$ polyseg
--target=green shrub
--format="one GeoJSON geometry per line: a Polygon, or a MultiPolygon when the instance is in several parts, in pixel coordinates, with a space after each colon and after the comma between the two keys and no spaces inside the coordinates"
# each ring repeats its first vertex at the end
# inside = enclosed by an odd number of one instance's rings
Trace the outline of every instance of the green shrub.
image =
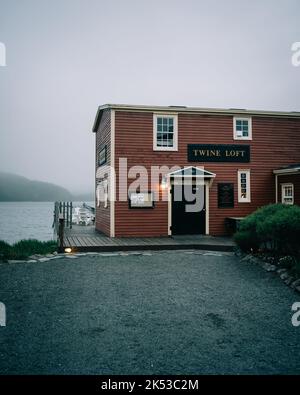
{"type": "Polygon", "coordinates": [[[0,257],[7,259],[24,259],[34,254],[39,254],[43,255],[48,253],[52,253],[57,250],[57,243],[54,241],[48,241],[44,242],[32,239],[27,240],[22,240],[16,243],[11,246],[7,243],[3,241],[0,241],[0,257]]]}
{"type": "Polygon", "coordinates": [[[6,258],[12,253],[12,248],[7,242],[0,240],[0,260],[1,258],[1,257],[6,258]]]}
{"type": "Polygon", "coordinates": [[[234,239],[237,244],[242,250],[246,252],[257,251],[259,247],[259,241],[257,237],[256,236],[255,232],[251,232],[250,230],[241,230],[234,234],[234,239]]]}
{"type": "Polygon", "coordinates": [[[278,254],[284,255],[283,254],[295,256],[300,254],[300,206],[291,206],[280,204],[272,204],[263,207],[251,214],[241,221],[239,230],[235,235],[234,239],[241,249],[245,251],[256,250],[261,246],[268,247],[278,254]],[[248,241],[244,239],[248,237],[248,241]]]}
{"type": "Polygon", "coordinates": [[[272,215],[266,218],[257,224],[257,233],[260,240],[263,241],[267,238],[273,242],[274,246],[273,248],[281,254],[290,254],[295,256],[299,253],[300,245],[300,206],[286,206],[286,209],[282,209],[276,212],[272,215]]]}

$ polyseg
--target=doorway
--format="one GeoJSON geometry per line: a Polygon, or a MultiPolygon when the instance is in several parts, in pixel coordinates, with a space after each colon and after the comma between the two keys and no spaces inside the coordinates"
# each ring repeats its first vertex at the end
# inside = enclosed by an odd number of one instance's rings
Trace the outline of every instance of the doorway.
{"type": "Polygon", "coordinates": [[[200,186],[196,184],[190,185],[192,193],[195,197],[193,200],[186,200],[186,193],[184,193],[184,189],[185,185],[183,184],[171,185],[172,208],[171,210],[172,224],[171,229],[172,235],[187,235],[206,234],[206,191],[207,185],[200,186]],[[204,188],[203,198],[204,202],[203,206],[200,211],[191,212],[187,211],[187,206],[195,204],[196,199],[196,194],[199,188],[204,188]],[[180,199],[177,197],[180,196],[180,199]]]}

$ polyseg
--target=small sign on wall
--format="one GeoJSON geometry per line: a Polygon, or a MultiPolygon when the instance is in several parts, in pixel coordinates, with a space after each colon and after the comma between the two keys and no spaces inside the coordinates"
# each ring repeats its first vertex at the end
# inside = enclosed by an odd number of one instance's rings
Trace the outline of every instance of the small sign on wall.
{"type": "Polygon", "coordinates": [[[130,193],[129,198],[129,207],[132,208],[153,208],[154,206],[153,192],[138,192],[136,193],[130,193]]]}
{"type": "Polygon", "coordinates": [[[234,206],[234,184],[232,183],[218,183],[218,208],[233,208],[234,206]]]}

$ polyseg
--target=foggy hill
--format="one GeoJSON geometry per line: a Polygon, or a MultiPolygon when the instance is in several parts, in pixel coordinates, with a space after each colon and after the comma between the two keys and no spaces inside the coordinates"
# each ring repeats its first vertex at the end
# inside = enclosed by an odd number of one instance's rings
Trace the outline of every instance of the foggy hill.
{"type": "Polygon", "coordinates": [[[67,200],[72,200],[72,194],[66,189],[57,185],[45,182],[37,181],[33,181],[24,177],[9,173],[0,172],[0,201],[44,201],[67,200]]]}

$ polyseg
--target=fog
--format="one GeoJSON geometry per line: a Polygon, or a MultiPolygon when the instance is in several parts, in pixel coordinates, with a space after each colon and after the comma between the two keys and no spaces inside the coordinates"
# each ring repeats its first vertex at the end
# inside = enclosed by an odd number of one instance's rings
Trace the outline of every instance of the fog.
{"type": "Polygon", "coordinates": [[[118,1],[84,0],[0,0],[0,42],[6,46],[6,67],[0,67],[0,170],[15,173],[34,179],[56,183],[76,193],[94,188],[94,136],[91,131],[97,107],[105,103],[172,105],[300,111],[300,67],[292,66],[292,44],[300,40],[300,4],[298,0],[206,1],[202,0],[135,0],[118,1]]]}

